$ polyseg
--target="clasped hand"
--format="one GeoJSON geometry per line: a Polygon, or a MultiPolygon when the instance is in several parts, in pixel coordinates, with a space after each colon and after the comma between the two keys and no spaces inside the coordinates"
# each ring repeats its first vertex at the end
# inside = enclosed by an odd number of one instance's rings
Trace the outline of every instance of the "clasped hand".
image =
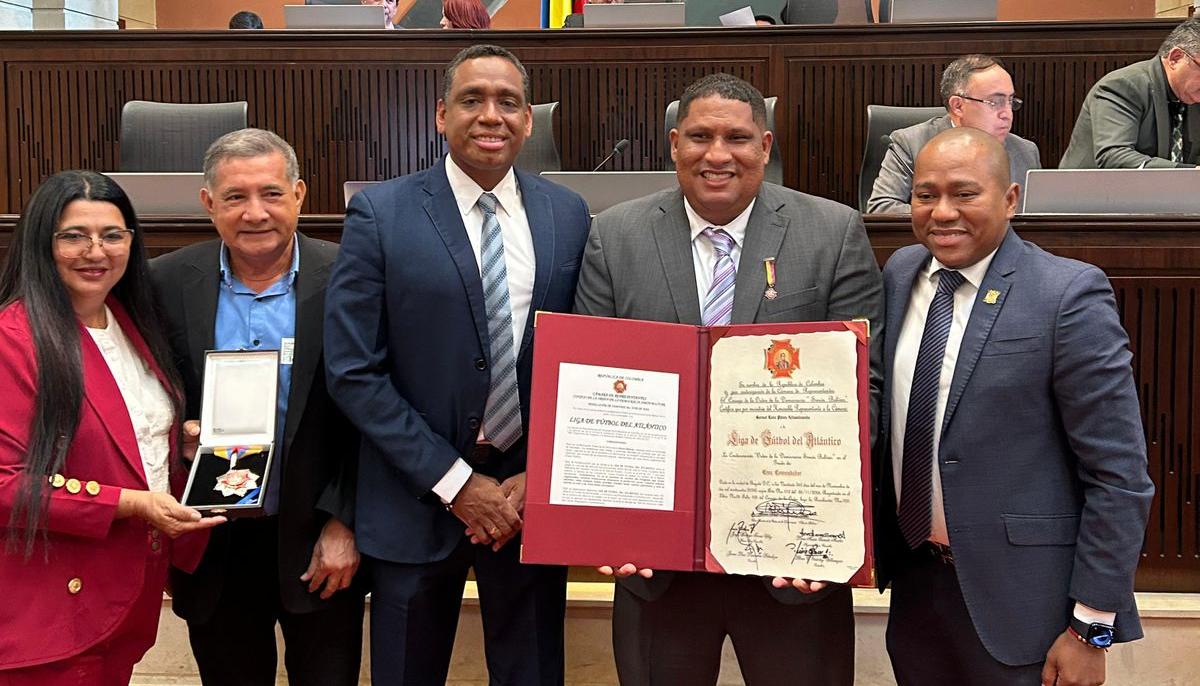
{"type": "Polygon", "coordinates": [[[473,543],[491,546],[494,551],[498,551],[520,531],[522,525],[521,514],[524,505],[525,477],[524,473],[509,478],[502,484],[490,477],[473,472],[454,500],[451,511],[466,525],[466,533],[473,543]]]}

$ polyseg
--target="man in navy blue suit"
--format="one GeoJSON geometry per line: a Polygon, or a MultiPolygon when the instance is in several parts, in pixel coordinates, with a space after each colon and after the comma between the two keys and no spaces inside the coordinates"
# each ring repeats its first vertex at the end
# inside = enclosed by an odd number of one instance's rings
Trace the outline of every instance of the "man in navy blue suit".
{"type": "Polygon", "coordinates": [[[1009,161],[1001,144],[983,132],[962,128],[939,133],[918,154],[912,194],[912,226],[920,244],[898,250],[884,268],[886,389],[878,445],[882,455],[876,475],[879,584],[893,586],[886,645],[900,686],[952,683],[977,686],[1096,685],[1105,680],[1105,647],[1142,637],[1133,594],[1134,577],[1153,491],[1127,339],[1107,277],[1094,266],[1052,255],[1019,238],[1007,225],[1018,205],[1019,187],[1009,179],[1009,161]]]}
{"type": "Polygon", "coordinates": [[[562,685],[565,568],[519,565],[518,537],[525,494],[525,457],[535,311],[570,311],[590,219],[586,203],[573,192],[513,168],[512,163],[532,129],[529,81],[523,66],[511,53],[494,45],[475,45],[460,52],[446,68],[444,96],[437,102],[436,123],[451,152],[430,169],[389,181],[356,195],[348,206],[341,249],[328,289],[325,340],[330,393],[362,433],[356,527],[359,550],[372,561],[371,662],[375,684],[443,684],[446,679],[466,575],[473,567],[478,585],[491,684],[562,685]]]}

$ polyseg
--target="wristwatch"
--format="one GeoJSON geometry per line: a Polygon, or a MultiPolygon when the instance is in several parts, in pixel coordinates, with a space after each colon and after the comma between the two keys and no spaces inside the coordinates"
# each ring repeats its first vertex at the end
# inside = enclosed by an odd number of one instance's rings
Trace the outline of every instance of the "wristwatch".
{"type": "Polygon", "coordinates": [[[1114,627],[1099,622],[1087,623],[1073,616],[1070,621],[1069,629],[1072,634],[1082,642],[1090,647],[1098,649],[1106,649],[1112,646],[1114,639],[1114,627]]]}

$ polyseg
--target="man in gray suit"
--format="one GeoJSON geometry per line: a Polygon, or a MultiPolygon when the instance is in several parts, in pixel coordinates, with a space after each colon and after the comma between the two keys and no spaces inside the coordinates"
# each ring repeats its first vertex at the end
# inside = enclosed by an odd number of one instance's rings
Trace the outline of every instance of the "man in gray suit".
{"type": "Polygon", "coordinates": [[[1200,163],[1200,62],[1200,16],[1179,24],[1166,38],[1155,57],[1111,72],[1100,79],[1092,88],[1086,98],[1059,166],[1064,169],[1123,168],[1162,168],[1193,167],[1200,163]]]}
{"type": "Polygon", "coordinates": [[[974,686],[1095,685],[1105,681],[1105,647],[1142,636],[1133,595],[1134,578],[1153,492],[1126,334],[1121,326],[1112,289],[1103,272],[1088,264],[1052,255],[1020,239],[1007,224],[1017,205],[1020,186],[1010,181],[1006,152],[992,137],[964,128],[939,134],[925,146],[916,161],[912,218],[918,244],[897,250],[884,269],[887,321],[884,354],[887,387],[881,420],[876,477],[876,538],[880,588],[892,585],[887,645],[899,686],[970,683],[974,686]]]}
{"type": "MultiPolygon", "coordinates": [[[[748,83],[726,74],[715,74],[693,83],[680,98],[678,127],[669,133],[680,187],[614,206],[594,219],[584,255],[575,302],[576,312],[590,315],[706,325],[833,320],[868,317],[876,334],[881,323],[882,303],[879,271],[858,212],[836,203],[763,182],[772,139],[762,95],[748,83]],[[765,258],[776,258],[775,292],[769,295],[765,258]]],[[[730,635],[747,685],[780,684],[839,686],[853,683],[853,615],[850,589],[813,582],[730,575],[654,572],[629,564],[619,567],[613,622],[615,656],[622,685],[681,684],[696,686],[716,683],[724,638],[730,635]]],[[[878,387],[878,357],[872,357],[873,389],[878,387]]]]}
{"type": "Polygon", "coordinates": [[[1036,144],[1011,133],[1013,115],[1023,103],[1016,97],[1011,76],[997,59],[986,55],[973,54],[956,59],[943,71],[940,90],[947,114],[891,133],[891,143],[884,157],[867,206],[867,213],[908,214],[911,210],[910,205],[914,160],[925,144],[936,135],[951,128],[964,126],[983,130],[1002,142],[1010,159],[1010,173],[1015,182],[1024,183],[1027,170],[1041,168],[1039,149],[1036,144]]]}

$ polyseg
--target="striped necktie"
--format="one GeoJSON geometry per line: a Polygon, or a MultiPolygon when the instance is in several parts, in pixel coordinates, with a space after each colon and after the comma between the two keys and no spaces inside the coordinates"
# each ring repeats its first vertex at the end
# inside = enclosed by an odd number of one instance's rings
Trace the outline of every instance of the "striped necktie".
{"type": "Polygon", "coordinates": [[[954,293],[965,280],[960,272],[940,269],[937,289],[929,307],[915,366],[909,398],[903,445],[901,472],[901,499],[898,510],[900,529],[908,545],[915,550],[930,536],[932,517],[932,478],[933,444],[939,385],[946,345],[953,318],[954,304],[954,293]]]}
{"type": "Polygon", "coordinates": [[[704,326],[728,325],[731,320],[736,272],[736,268],[731,254],[734,246],[734,239],[723,230],[707,227],[702,232],[711,243],[717,258],[714,265],[713,279],[705,299],[702,314],[702,322],[704,326]]]}
{"type": "Polygon", "coordinates": [[[481,257],[481,272],[489,334],[491,366],[490,387],[484,414],[483,426],[486,437],[499,450],[507,450],[521,437],[522,431],[511,308],[501,229],[496,213],[498,199],[491,193],[483,193],[476,203],[484,214],[481,257]]]}

